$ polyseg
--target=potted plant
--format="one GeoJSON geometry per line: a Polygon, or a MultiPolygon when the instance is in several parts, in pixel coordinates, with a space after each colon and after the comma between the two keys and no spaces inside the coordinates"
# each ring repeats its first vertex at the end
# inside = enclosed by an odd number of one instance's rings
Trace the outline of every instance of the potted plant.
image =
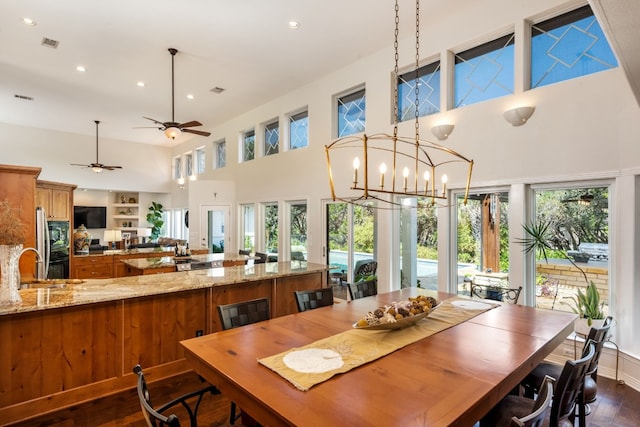
{"type": "Polygon", "coordinates": [[[164,224],[163,215],[163,205],[152,201],[152,205],[148,209],[149,211],[146,216],[146,219],[149,224],[151,224],[151,240],[156,241],[160,235],[161,229],[164,224]]]}
{"type": "Polygon", "coordinates": [[[576,296],[568,297],[571,301],[570,302],[560,301],[560,303],[568,306],[580,317],[576,322],[574,326],[575,331],[583,335],[588,335],[589,329],[594,323],[603,322],[605,317],[603,310],[604,303],[600,298],[599,291],[595,283],[589,280],[584,270],[579,266],[575,262],[564,250],[558,250],[554,248],[548,231],[551,224],[550,222],[540,221],[530,225],[522,225],[526,235],[524,238],[518,239],[518,243],[522,244],[524,253],[529,253],[533,252],[545,259],[548,263],[547,254],[552,251],[559,254],[565,259],[569,261],[582,275],[587,286],[585,292],[578,288],[576,296]]]}

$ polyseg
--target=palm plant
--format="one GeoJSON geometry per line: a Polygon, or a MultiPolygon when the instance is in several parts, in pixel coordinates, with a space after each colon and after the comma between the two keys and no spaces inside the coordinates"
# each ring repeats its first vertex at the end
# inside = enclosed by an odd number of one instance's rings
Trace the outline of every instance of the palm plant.
{"type": "Polygon", "coordinates": [[[589,280],[584,270],[576,264],[572,258],[563,250],[559,250],[553,246],[551,236],[549,230],[552,224],[551,221],[541,220],[531,224],[524,224],[525,237],[516,239],[516,242],[522,245],[524,253],[535,253],[537,258],[541,258],[548,262],[548,256],[551,252],[560,254],[562,258],[568,260],[576,269],[580,271],[587,285],[586,292],[578,288],[576,296],[568,297],[572,302],[569,303],[560,300],[560,303],[569,306],[573,312],[577,314],[582,318],[586,318],[590,327],[593,319],[604,319],[604,314],[602,309],[604,304],[600,299],[599,292],[594,282],[589,280]]]}

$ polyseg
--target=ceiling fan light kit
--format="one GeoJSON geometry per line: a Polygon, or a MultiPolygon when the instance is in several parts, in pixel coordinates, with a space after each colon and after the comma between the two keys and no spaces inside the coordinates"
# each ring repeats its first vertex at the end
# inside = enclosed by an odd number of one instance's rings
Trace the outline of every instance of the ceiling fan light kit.
{"type": "Polygon", "coordinates": [[[173,140],[181,135],[182,132],[194,134],[207,137],[210,136],[210,132],[188,129],[189,127],[203,126],[200,122],[194,120],[189,122],[179,123],[175,121],[175,86],[174,82],[175,78],[174,67],[174,60],[175,56],[178,52],[178,50],[174,48],[169,48],[168,50],[171,55],[171,109],[172,113],[171,117],[171,121],[164,122],[148,117],[143,116],[143,118],[151,121],[160,126],[157,128],[164,132],[166,137],[173,140]]]}

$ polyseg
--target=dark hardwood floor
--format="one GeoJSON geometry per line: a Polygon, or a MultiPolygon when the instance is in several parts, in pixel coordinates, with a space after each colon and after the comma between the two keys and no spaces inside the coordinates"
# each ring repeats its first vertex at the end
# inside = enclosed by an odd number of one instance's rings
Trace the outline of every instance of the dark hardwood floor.
{"type": "MultiPolygon", "coordinates": [[[[26,422],[11,425],[11,427],[60,426],[137,426],[142,427],[146,425],[139,406],[137,395],[134,388],[133,390],[108,397],[26,422]]],[[[640,393],[625,385],[618,384],[613,380],[605,378],[598,378],[598,399],[591,404],[592,412],[587,418],[587,427],[615,426],[620,427],[636,427],[640,425],[640,393]]],[[[150,390],[154,404],[160,404],[171,398],[202,386],[202,382],[196,374],[186,374],[177,378],[156,383],[150,385],[150,390]]],[[[200,426],[228,426],[228,417],[231,403],[223,395],[207,395],[202,402],[198,420],[200,426]]],[[[184,426],[188,419],[181,408],[175,411],[184,426]]],[[[239,426],[241,422],[236,422],[235,426],[239,426]]]]}

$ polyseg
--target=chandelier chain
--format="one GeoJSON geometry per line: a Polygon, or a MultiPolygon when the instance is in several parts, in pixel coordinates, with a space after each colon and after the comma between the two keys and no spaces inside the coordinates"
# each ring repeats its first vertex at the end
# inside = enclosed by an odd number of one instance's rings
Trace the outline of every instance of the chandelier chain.
{"type": "Polygon", "coordinates": [[[420,32],[419,28],[420,24],[420,0],[416,0],[416,27],[415,32],[416,40],[415,49],[416,47],[415,60],[415,137],[417,142],[420,138],[419,123],[419,69],[420,57],[419,53],[420,43],[420,32]]]}
{"type": "Polygon", "coordinates": [[[398,76],[398,68],[399,58],[398,47],[399,25],[399,7],[398,0],[395,0],[395,20],[394,43],[394,107],[394,111],[393,124],[394,122],[393,134],[394,138],[397,137],[398,129],[399,103],[398,92],[398,85],[399,81],[398,76]]]}

